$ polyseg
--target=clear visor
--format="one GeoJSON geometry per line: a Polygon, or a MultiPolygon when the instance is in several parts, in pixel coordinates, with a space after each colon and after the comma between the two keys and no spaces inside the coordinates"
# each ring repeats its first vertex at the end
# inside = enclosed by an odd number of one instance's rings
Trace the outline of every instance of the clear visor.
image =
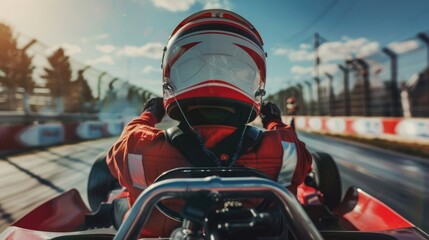
{"type": "Polygon", "coordinates": [[[219,80],[224,81],[244,91],[248,95],[253,96],[256,91],[264,87],[261,78],[261,73],[255,64],[251,60],[244,51],[236,51],[235,54],[221,54],[217,53],[195,54],[190,53],[175,63],[171,69],[170,78],[176,88],[181,89],[194,85],[207,80],[219,80]]]}

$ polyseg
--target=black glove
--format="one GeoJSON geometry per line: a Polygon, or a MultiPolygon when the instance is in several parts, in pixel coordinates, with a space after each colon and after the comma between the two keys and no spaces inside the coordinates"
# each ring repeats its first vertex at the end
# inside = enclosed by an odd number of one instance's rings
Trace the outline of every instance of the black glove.
{"type": "Polygon", "coordinates": [[[150,112],[155,115],[159,123],[161,121],[165,113],[165,111],[163,103],[163,98],[161,97],[156,97],[148,100],[145,104],[143,110],[145,112],[150,112]]]}
{"type": "Polygon", "coordinates": [[[261,106],[260,115],[263,125],[264,128],[267,128],[268,123],[272,121],[273,120],[281,121],[281,112],[277,105],[271,102],[263,102],[261,106]]]}

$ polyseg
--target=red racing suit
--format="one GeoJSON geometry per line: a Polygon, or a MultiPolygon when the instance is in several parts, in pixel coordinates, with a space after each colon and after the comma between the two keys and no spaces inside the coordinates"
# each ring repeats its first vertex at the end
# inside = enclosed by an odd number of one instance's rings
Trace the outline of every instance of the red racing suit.
{"type": "MultiPolygon", "coordinates": [[[[128,123],[119,139],[112,147],[107,156],[107,163],[111,172],[128,191],[128,202],[131,207],[140,193],[156,179],[162,172],[179,167],[191,167],[191,163],[173,146],[166,140],[165,131],[154,127],[157,122],[156,118],[152,113],[144,112],[141,116],[128,123]]],[[[293,130],[280,121],[272,121],[268,125],[256,149],[249,149],[239,157],[235,164],[258,169],[273,180],[282,184],[296,195],[297,188],[304,180],[311,168],[312,158],[304,143],[299,140],[293,130]]],[[[155,207],[142,232],[142,236],[149,237],[169,236],[170,232],[181,224],[162,215],[155,207]]],[[[205,141],[205,147],[211,148],[234,131],[234,126],[194,126],[198,131],[205,141]]]]}

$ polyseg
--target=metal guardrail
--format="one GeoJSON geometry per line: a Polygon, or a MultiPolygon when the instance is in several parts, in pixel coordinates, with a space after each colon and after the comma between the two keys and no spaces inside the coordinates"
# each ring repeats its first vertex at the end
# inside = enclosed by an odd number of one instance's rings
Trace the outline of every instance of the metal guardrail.
{"type": "MultiPolygon", "coordinates": [[[[421,32],[415,36],[400,42],[395,42],[370,55],[337,61],[330,61],[329,64],[337,65],[337,68],[328,72],[319,72],[317,76],[303,77],[298,80],[284,80],[289,86],[277,93],[267,97],[267,100],[276,102],[279,106],[283,113],[287,114],[287,99],[292,96],[296,97],[299,108],[298,115],[317,116],[361,116],[370,117],[374,116],[387,117],[429,117],[429,32],[421,32]]],[[[314,48],[315,52],[330,42],[326,42],[314,48]]],[[[319,69],[320,61],[315,61],[315,69],[319,69]]]]}
{"type": "MultiPolygon", "coordinates": [[[[104,113],[130,115],[138,115],[144,103],[155,94],[143,88],[131,84],[126,80],[113,76],[106,72],[75,60],[64,46],[48,46],[39,40],[28,37],[24,34],[15,34],[12,28],[0,22],[0,28],[2,32],[0,39],[4,44],[0,53],[0,113],[11,120],[27,121],[50,119],[57,114],[59,118],[52,120],[75,119],[77,115],[84,119],[92,119],[91,114],[104,113]],[[21,119],[17,113],[22,113],[30,118],[27,120],[21,119]]],[[[7,121],[3,118],[2,122],[7,121]]]]}

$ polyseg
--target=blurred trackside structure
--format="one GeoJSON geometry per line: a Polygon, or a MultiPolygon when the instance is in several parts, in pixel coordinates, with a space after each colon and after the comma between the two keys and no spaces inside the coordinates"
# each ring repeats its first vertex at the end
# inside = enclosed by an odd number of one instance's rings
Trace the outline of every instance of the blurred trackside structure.
{"type": "Polygon", "coordinates": [[[79,62],[70,57],[70,49],[58,46],[48,46],[40,41],[15,32],[7,25],[0,23],[0,153],[40,146],[59,144],[67,142],[119,135],[123,126],[129,119],[140,114],[143,104],[155,94],[142,88],[135,86],[124,80],[88,65],[79,62]]]}
{"type": "MultiPolygon", "coordinates": [[[[397,135],[393,140],[412,140],[429,143],[429,32],[422,32],[404,41],[390,45],[371,55],[359,58],[345,59],[337,64],[338,68],[335,73],[321,72],[317,74],[312,78],[301,81],[288,81],[288,86],[277,93],[269,96],[265,99],[276,102],[284,113],[287,113],[286,104],[287,98],[294,96],[297,100],[300,109],[297,127],[303,130],[341,134],[348,134],[375,137],[384,137],[383,122],[389,122],[390,129],[387,134],[387,138],[397,135]],[[340,129],[346,129],[346,122],[349,130],[344,132],[340,129]],[[405,134],[408,130],[412,134],[405,134]],[[353,123],[358,119],[358,124],[353,123]],[[400,131],[403,135],[398,135],[400,131]]],[[[315,64],[315,69],[320,62],[316,59],[315,64]]]]}
{"type": "Polygon", "coordinates": [[[90,66],[77,61],[70,57],[69,50],[60,46],[54,47],[48,46],[37,40],[14,33],[11,28],[4,24],[0,23],[0,114],[3,116],[1,122],[8,122],[7,118],[15,115],[17,121],[31,122],[37,120],[57,118],[61,120],[70,119],[94,119],[105,118],[116,119],[130,114],[135,115],[139,114],[143,103],[154,94],[142,88],[133,85],[124,80],[90,66]],[[26,118],[19,118],[22,114],[26,118]]]}
{"type": "MultiPolygon", "coordinates": [[[[121,128],[131,117],[139,114],[145,101],[155,95],[145,89],[134,86],[124,80],[77,61],[69,56],[68,49],[48,46],[36,39],[16,34],[6,25],[0,23],[0,144],[0,152],[17,148],[21,149],[30,146],[43,146],[85,139],[114,136],[120,133],[121,128]]],[[[409,47],[399,50],[394,47],[386,47],[374,54],[362,58],[346,59],[338,63],[338,70],[334,73],[320,72],[316,77],[290,83],[288,87],[266,98],[277,103],[283,112],[287,112],[287,98],[294,96],[298,104],[297,127],[303,130],[374,137],[386,137],[390,139],[429,142],[429,43],[428,32],[423,32],[398,44],[409,47]]]]}

